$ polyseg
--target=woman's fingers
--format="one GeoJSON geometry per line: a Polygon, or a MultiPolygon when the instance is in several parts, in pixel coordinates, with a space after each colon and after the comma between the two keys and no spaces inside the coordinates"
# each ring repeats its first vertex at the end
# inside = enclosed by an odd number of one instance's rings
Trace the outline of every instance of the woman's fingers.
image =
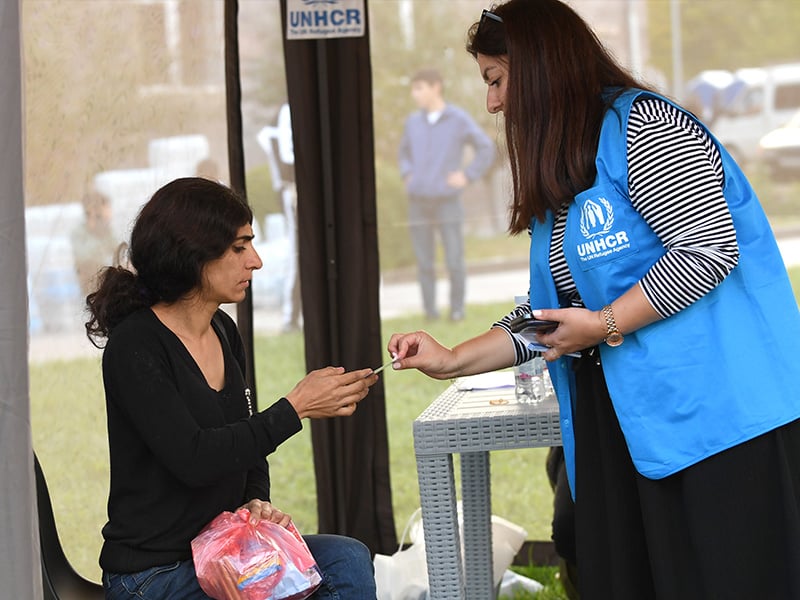
{"type": "Polygon", "coordinates": [[[291,516],[273,506],[270,502],[258,499],[252,499],[243,507],[248,509],[250,513],[249,523],[255,525],[261,520],[265,520],[286,526],[291,520],[291,516]]]}
{"type": "Polygon", "coordinates": [[[308,417],[319,418],[338,416],[347,416],[355,412],[355,405],[367,396],[370,387],[378,380],[378,376],[370,369],[363,369],[346,372],[340,367],[327,367],[310,372],[286,397],[292,404],[300,418],[308,417]]]}
{"type": "Polygon", "coordinates": [[[414,332],[412,333],[396,333],[391,336],[388,346],[390,355],[397,357],[399,363],[404,358],[415,355],[422,336],[422,332],[414,332]]]}

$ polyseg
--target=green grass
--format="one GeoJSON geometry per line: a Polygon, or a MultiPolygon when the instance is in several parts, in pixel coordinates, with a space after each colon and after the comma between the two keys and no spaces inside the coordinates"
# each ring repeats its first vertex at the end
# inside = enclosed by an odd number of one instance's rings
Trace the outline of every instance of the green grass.
{"type": "MultiPolygon", "coordinates": [[[[99,580],[97,559],[102,541],[100,530],[104,522],[108,480],[108,465],[105,414],[98,352],[97,357],[30,365],[30,386],[33,441],[49,483],[60,533],[68,558],[80,573],[93,580],[99,580]]],[[[419,501],[411,426],[415,419],[437,395],[444,391],[449,383],[432,380],[418,373],[387,371],[384,377],[389,435],[391,476],[395,521],[399,536],[408,517],[419,505],[419,501]]],[[[531,540],[549,540],[553,498],[544,471],[546,448],[491,453],[492,512],[525,527],[531,540]]],[[[288,440],[271,458],[274,503],[292,514],[302,532],[314,532],[317,526],[315,484],[309,430],[307,423],[301,433],[288,440]]],[[[304,375],[303,342],[300,333],[281,336],[259,336],[256,340],[257,387],[262,408],[292,387],[304,375]]],[[[469,307],[466,319],[456,327],[446,321],[431,323],[425,328],[445,344],[452,344],[482,331],[509,307],[505,304],[469,307]]],[[[537,596],[538,600],[563,598],[554,568],[543,568],[532,578],[553,583],[537,596]]],[[[418,329],[422,323],[419,315],[383,322],[384,339],[394,332],[418,329]]],[[[790,269],[790,275],[796,295],[800,293],[800,268],[790,269]]]]}
{"type": "Polygon", "coordinates": [[[533,597],[537,600],[567,600],[568,597],[563,587],[559,578],[559,571],[557,567],[553,567],[533,565],[521,567],[513,566],[512,570],[523,576],[534,580],[540,583],[544,586],[540,592],[534,595],[524,592],[517,593],[512,596],[512,600],[526,600],[533,597]]]}
{"type": "MultiPolygon", "coordinates": [[[[412,422],[450,383],[433,380],[417,372],[400,372],[386,371],[384,377],[386,396],[394,511],[398,533],[419,503],[412,435],[412,422]]],[[[550,507],[553,498],[543,472],[546,448],[492,453],[491,459],[494,512],[525,527],[531,539],[549,539],[550,507]]],[[[316,522],[313,470],[308,427],[287,442],[270,459],[274,482],[292,481],[292,486],[284,488],[279,482],[274,485],[273,501],[291,512],[301,530],[314,531],[316,522]],[[296,495],[298,480],[309,493],[296,495]],[[304,471],[296,472],[299,456],[303,456],[304,471]]],[[[258,385],[260,406],[279,395],[303,375],[296,367],[302,364],[302,337],[299,333],[272,338],[258,338],[256,363],[260,365],[258,385]],[[287,366],[285,359],[291,356],[287,366]]],[[[506,309],[507,305],[470,306],[467,319],[457,327],[446,321],[428,324],[427,330],[447,345],[482,331],[506,309]]],[[[421,320],[418,316],[384,322],[383,329],[385,339],[394,331],[409,331],[419,328],[421,320]]]]}

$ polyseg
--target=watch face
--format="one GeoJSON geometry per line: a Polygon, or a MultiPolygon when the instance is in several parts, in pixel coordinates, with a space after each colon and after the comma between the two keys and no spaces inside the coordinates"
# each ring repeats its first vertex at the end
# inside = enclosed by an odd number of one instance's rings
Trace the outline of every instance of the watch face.
{"type": "Polygon", "coordinates": [[[614,333],[609,334],[605,341],[608,346],[615,347],[620,345],[623,343],[624,339],[621,333],[617,332],[612,332],[614,333]]]}

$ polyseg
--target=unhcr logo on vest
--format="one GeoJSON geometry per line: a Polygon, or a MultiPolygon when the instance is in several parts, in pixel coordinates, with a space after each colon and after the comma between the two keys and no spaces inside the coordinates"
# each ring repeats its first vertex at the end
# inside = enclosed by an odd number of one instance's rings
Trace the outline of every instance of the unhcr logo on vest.
{"type": "Polygon", "coordinates": [[[364,36],[364,0],[287,0],[287,28],[286,35],[287,39],[308,39],[354,37],[364,36]]]}
{"type": "Polygon", "coordinates": [[[580,230],[586,241],[577,245],[577,252],[581,261],[589,261],[608,256],[619,251],[629,248],[631,245],[626,231],[612,232],[614,221],[614,212],[611,204],[605,197],[598,197],[596,200],[592,198],[586,199],[580,209],[580,230]]]}

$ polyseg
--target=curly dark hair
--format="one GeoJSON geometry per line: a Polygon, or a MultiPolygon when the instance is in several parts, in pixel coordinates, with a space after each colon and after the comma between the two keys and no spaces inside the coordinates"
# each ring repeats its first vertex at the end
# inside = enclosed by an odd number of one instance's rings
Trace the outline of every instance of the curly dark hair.
{"type": "Polygon", "coordinates": [[[94,345],[100,347],[98,340],[108,337],[115,326],[131,313],[159,302],[172,303],[184,297],[201,285],[202,272],[206,264],[222,256],[234,241],[240,228],[253,221],[253,213],[246,201],[229,188],[217,182],[203,178],[191,177],[177,179],[161,187],[142,208],[137,217],[132,231],[129,249],[130,268],[121,265],[107,267],[101,271],[96,290],[87,296],[86,303],[90,318],[85,324],[87,335],[94,345]]]}

